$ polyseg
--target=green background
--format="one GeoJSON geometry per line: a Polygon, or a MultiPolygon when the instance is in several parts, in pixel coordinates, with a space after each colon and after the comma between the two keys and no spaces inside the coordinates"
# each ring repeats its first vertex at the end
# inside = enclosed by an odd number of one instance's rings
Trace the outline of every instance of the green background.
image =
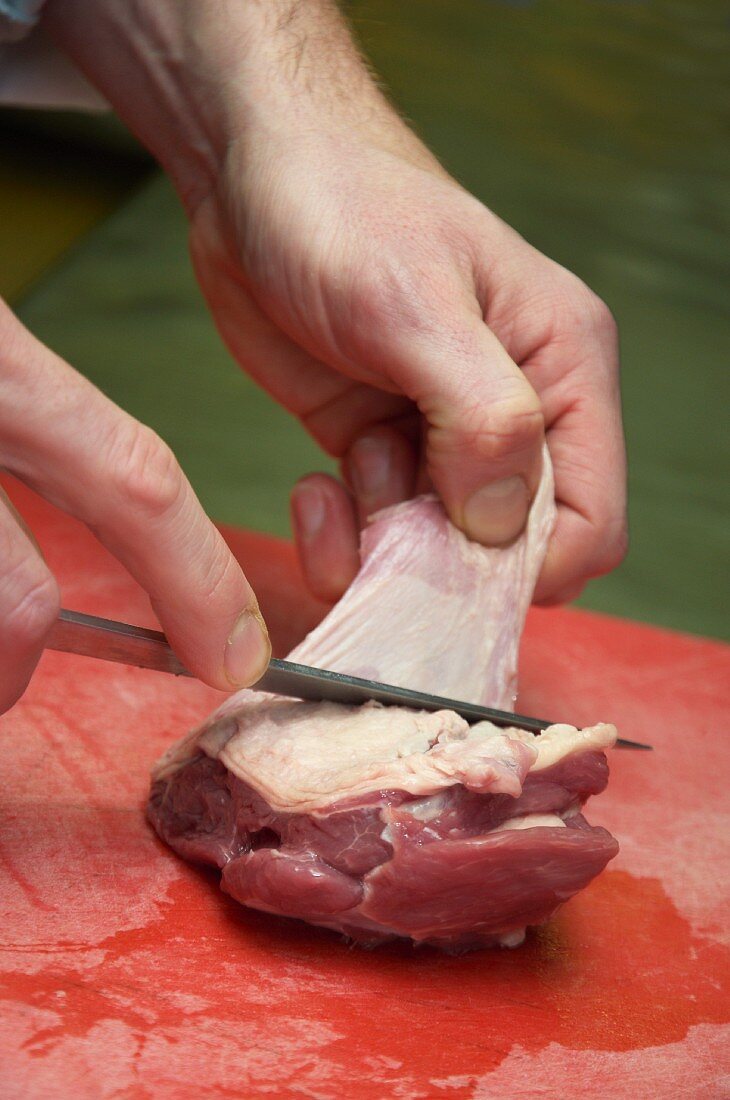
{"type": "MultiPolygon", "coordinates": [[[[730,14],[726,4],[573,0],[501,3],[488,0],[358,0],[345,5],[368,54],[399,106],[456,177],[542,250],[579,274],[607,301],[619,322],[622,344],[624,411],[630,462],[631,553],[620,569],[588,586],[581,605],[699,633],[728,637],[728,417],[730,154],[727,143],[730,60],[730,14]]],[[[124,407],[154,427],[171,443],[209,512],[219,520],[286,534],[288,490],[298,475],[327,465],[301,429],[238,371],[223,348],[201,301],[187,257],[184,220],[169,186],[127,136],[110,121],[0,112],[0,286],[29,326],[124,407]]]]}

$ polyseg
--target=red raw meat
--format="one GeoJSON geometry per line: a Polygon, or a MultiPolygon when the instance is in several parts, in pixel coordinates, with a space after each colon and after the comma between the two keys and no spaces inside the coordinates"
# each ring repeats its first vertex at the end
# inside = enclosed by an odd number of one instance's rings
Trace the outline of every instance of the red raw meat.
{"type": "MultiPolygon", "coordinates": [[[[619,850],[607,831],[590,827],[580,812],[587,797],[604,789],[609,775],[603,750],[615,743],[615,729],[603,723],[583,730],[555,725],[539,737],[482,723],[470,726],[450,710],[433,714],[371,704],[362,707],[296,702],[245,690],[230,698],[205,724],[171,749],[156,767],[148,813],[159,835],[183,857],[220,868],[223,889],[245,905],[331,927],[366,945],[400,936],[454,950],[493,944],[516,945],[529,925],[539,924],[594,877],[619,850]]],[[[340,603],[291,655],[294,660],[507,708],[514,702],[519,637],[554,520],[552,481],[548,465],[524,535],[508,548],[486,549],[468,542],[449,522],[438,501],[427,496],[377,515],[364,535],[362,571],[340,603]]]]}

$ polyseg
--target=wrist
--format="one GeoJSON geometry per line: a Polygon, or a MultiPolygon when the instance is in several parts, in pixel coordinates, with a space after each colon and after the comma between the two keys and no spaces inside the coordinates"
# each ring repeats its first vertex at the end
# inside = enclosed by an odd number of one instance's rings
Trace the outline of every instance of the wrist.
{"type": "Polygon", "coordinates": [[[205,102],[204,81],[192,61],[192,51],[189,39],[189,12],[196,4],[191,0],[47,0],[41,19],[45,31],[78,66],[107,99],[115,111],[169,173],[186,205],[193,201],[196,192],[208,189],[222,149],[223,135],[214,106],[205,102]]]}
{"type": "Polygon", "coordinates": [[[334,0],[250,0],[236,8],[232,24],[209,16],[209,0],[197,6],[195,39],[203,56],[215,64],[217,101],[225,154],[234,149],[239,170],[259,156],[278,150],[289,156],[296,147],[363,140],[433,165],[433,159],[387,100],[365,63],[334,0]]]}
{"type": "Polygon", "coordinates": [[[199,19],[201,35],[207,54],[215,57],[223,72],[222,101],[230,137],[250,129],[287,132],[315,124],[340,129],[352,125],[363,125],[377,116],[393,114],[355,46],[348,27],[333,0],[251,0],[236,11],[238,37],[230,37],[217,19],[199,19]]]}
{"type": "Polygon", "coordinates": [[[221,4],[219,0],[96,0],[46,0],[44,27],[64,52],[69,54],[169,173],[188,210],[215,186],[230,145],[240,143],[244,150],[264,141],[289,140],[312,131],[345,132],[357,127],[383,137],[394,128],[415,140],[383,97],[353,43],[347,27],[332,0],[248,0],[235,4],[221,4]]]}

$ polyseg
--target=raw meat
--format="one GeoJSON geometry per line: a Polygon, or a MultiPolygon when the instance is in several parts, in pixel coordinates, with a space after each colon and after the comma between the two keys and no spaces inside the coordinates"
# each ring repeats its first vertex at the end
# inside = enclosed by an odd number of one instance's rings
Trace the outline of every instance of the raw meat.
{"type": "MultiPolygon", "coordinates": [[[[616,740],[614,727],[602,724],[581,731],[555,725],[539,737],[482,723],[470,726],[452,711],[428,713],[371,704],[361,707],[297,702],[245,690],[230,698],[209,720],[166,754],[155,769],[148,813],[159,835],[183,857],[219,867],[223,889],[243,904],[333,928],[367,945],[400,936],[454,950],[493,944],[516,945],[529,925],[541,923],[596,875],[617,852],[617,844],[606,830],[590,827],[580,812],[586,799],[604,789],[608,774],[604,751],[616,740]]],[[[507,708],[515,701],[518,640],[554,521],[552,481],[548,463],[525,533],[508,548],[486,549],[471,543],[451,525],[436,498],[424,497],[378,514],[364,533],[362,570],[344,598],[290,656],[305,663],[507,708]]]]}

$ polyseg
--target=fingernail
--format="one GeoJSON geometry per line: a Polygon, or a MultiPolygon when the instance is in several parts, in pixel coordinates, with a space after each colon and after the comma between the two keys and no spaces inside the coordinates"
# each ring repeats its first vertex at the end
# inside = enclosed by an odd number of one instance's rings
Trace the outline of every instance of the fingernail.
{"type": "Polygon", "coordinates": [[[326,507],[323,494],[313,486],[303,485],[295,490],[292,499],[292,506],[299,535],[306,541],[310,541],[316,538],[324,526],[326,507]]]}
{"type": "Polygon", "coordinates": [[[379,497],[388,486],[391,473],[391,451],[388,443],[376,437],[363,437],[354,443],[349,453],[348,460],[349,470],[354,490],[358,498],[366,500],[379,497]]]}
{"type": "Polygon", "coordinates": [[[224,668],[226,676],[232,686],[237,688],[246,687],[257,682],[265,671],[271,657],[271,646],[266,626],[258,608],[246,609],[238,618],[228,639],[224,657],[224,668]]]}
{"type": "Polygon", "coordinates": [[[471,495],[466,502],[463,513],[463,523],[466,534],[472,539],[485,545],[498,545],[509,542],[517,536],[524,527],[529,509],[530,497],[526,482],[520,476],[513,476],[481,487],[471,495]]]}

